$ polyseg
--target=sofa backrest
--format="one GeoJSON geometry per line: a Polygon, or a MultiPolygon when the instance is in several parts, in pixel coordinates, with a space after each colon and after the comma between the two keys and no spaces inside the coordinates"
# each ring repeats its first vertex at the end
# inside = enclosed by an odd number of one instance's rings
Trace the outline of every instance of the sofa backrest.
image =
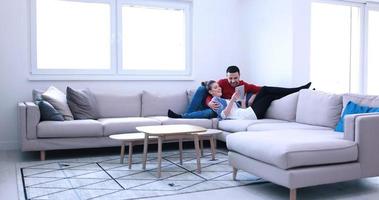
{"type": "Polygon", "coordinates": [[[342,110],[342,95],[331,94],[314,90],[304,89],[299,92],[299,94],[296,115],[296,122],[314,125],[329,127],[334,129],[340,118],[342,110]]]}
{"type": "Polygon", "coordinates": [[[188,104],[188,100],[187,91],[185,91],[174,93],[170,93],[172,94],[165,92],[155,93],[153,92],[143,91],[142,96],[142,114],[140,114],[144,117],[149,116],[167,116],[167,112],[169,108],[170,109],[177,113],[184,113],[188,104]]]}
{"type": "Polygon", "coordinates": [[[127,94],[120,94],[94,93],[98,106],[99,114],[99,118],[125,117],[137,117],[141,116],[141,93],[127,94]]]}
{"type": "Polygon", "coordinates": [[[291,94],[276,100],[272,101],[265,115],[265,118],[276,119],[290,121],[295,121],[296,117],[296,113],[298,101],[299,91],[295,93],[291,94]]]}
{"type": "Polygon", "coordinates": [[[194,95],[196,91],[195,89],[187,89],[188,104],[191,102],[194,95]]]}
{"type": "Polygon", "coordinates": [[[349,101],[351,101],[355,103],[363,106],[374,107],[379,107],[379,96],[369,95],[351,94],[343,94],[343,109],[344,109],[349,101]]]}

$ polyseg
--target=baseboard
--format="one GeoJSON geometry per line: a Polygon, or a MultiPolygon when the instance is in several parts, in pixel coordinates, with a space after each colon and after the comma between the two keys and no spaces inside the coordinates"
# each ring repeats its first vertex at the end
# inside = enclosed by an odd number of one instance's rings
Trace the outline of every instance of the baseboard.
{"type": "Polygon", "coordinates": [[[19,142],[15,141],[0,141],[0,150],[15,150],[20,149],[19,142]]]}

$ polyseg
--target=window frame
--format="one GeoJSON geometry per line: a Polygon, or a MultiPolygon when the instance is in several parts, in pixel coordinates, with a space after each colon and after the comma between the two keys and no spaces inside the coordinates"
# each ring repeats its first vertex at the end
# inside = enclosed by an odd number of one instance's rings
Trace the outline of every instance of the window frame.
{"type": "Polygon", "coordinates": [[[109,4],[110,8],[110,23],[111,27],[110,34],[111,32],[110,45],[111,49],[110,56],[111,61],[109,69],[91,69],[93,70],[87,69],[38,69],[37,62],[37,20],[36,5],[38,0],[31,0],[30,3],[31,10],[30,31],[31,38],[30,42],[31,44],[30,48],[31,60],[31,74],[34,75],[94,75],[99,74],[103,75],[110,74],[116,74],[116,55],[115,57],[116,49],[116,26],[115,22],[116,18],[115,12],[116,6],[114,0],[69,0],[69,1],[89,3],[100,3],[109,4]]]}
{"type": "Polygon", "coordinates": [[[30,0],[29,6],[30,16],[30,44],[29,48],[30,58],[30,73],[29,80],[193,80],[192,73],[192,1],[188,0],[66,0],[70,1],[92,3],[105,3],[110,5],[111,19],[111,36],[110,40],[111,50],[111,64],[110,69],[103,70],[71,69],[38,69],[37,62],[37,23],[36,25],[37,16],[36,5],[38,0],[30,0]],[[140,70],[127,71],[122,68],[122,30],[121,6],[126,4],[132,4],[142,6],[149,6],[165,8],[183,9],[185,14],[185,70],[181,71],[165,70],[166,71],[140,70]]]}

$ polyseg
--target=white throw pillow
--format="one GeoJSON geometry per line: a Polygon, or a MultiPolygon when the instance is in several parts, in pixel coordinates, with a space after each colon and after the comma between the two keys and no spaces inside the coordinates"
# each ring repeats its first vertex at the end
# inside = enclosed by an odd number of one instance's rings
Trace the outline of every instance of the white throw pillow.
{"type": "Polygon", "coordinates": [[[299,92],[298,104],[297,107],[296,118],[296,122],[314,125],[329,127],[335,129],[336,125],[339,120],[342,109],[342,96],[340,95],[325,93],[326,92],[304,89],[299,92]]]}
{"type": "Polygon", "coordinates": [[[42,98],[48,102],[59,112],[63,115],[65,120],[74,120],[73,115],[67,103],[66,95],[58,89],[53,86],[51,86],[42,94],[42,98]]]}
{"type": "Polygon", "coordinates": [[[270,106],[267,111],[265,115],[265,118],[276,119],[290,121],[295,121],[296,117],[296,112],[298,100],[299,92],[298,92],[291,94],[271,102],[270,106]]]}

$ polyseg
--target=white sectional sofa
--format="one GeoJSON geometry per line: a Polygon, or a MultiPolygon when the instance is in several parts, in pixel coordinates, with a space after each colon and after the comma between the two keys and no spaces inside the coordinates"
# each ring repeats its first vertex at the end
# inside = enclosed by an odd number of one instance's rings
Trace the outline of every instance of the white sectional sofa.
{"type": "Polygon", "coordinates": [[[168,108],[180,113],[184,111],[189,101],[191,92],[181,92],[172,95],[168,94],[160,95],[145,91],[138,94],[105,94],[95,93],[101,117],[97,120],[79,120],[59,122],[46,121],[39,122],[40,116],[38,106],[31,102],[22,102],[18,103],[19,123],[23,151],[39,151],[43,152],[49,150],[116,146],[120,144],[108,138],[111,134],[132,132],[136,131],[135,127],[145,125],[176,124],[190,124],[202,126],[206,128],[216,128],[222,130],[223,134],[219,135],[218,139],[227,143],[230,164],[233,166],[235,174],[240,169],[254,174],[272,182],[290,188],[292,200],[296,198],[296,189],[298,188],[379,175],[379,144],[379,114],[366,114],[350,115],[345,118],[345,132],[334,132],[335,127],[347,102],[352,101],[365,105],[379,107],[379,98],[375,96],[364,96],[347,94],[343,95],[328,94],[323,92],[311,90],[301,90],[300,92],[289,95],[273,102],[267,112],[265,119],[257,120],[227,120],[219,121],[215,119],[171,119],[166,117],[168,108]]]}

